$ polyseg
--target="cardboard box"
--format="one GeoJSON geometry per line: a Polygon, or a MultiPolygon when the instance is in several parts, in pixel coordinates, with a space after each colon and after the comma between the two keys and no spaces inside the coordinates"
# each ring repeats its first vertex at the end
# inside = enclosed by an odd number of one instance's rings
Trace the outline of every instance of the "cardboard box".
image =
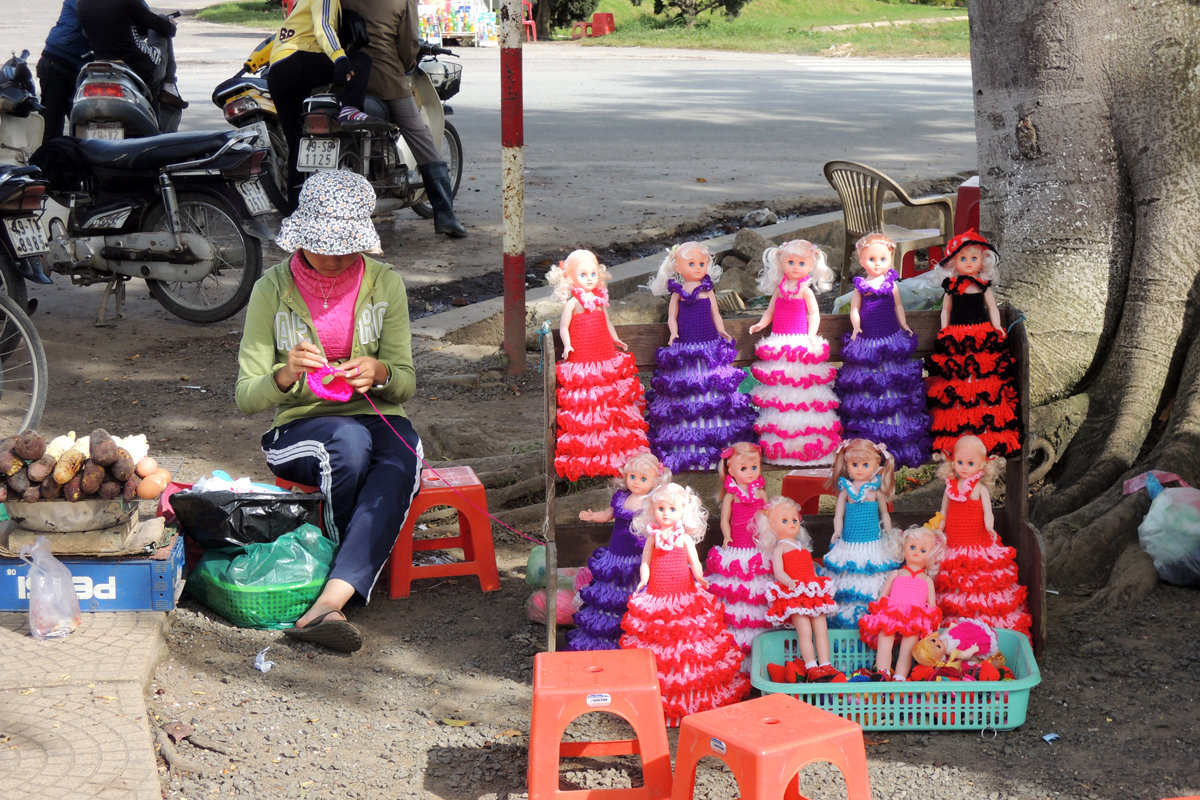
{"type": "MultiPolygon", "coordinates": [[[[144,558],[84,558],[64,557],[60,559],[71,571],[82,612],[138,611],[168,611],[174,608],[183,587],[184,543],[182,535],[177,534],[167,546],[144,558]]],[[[29,606],[28,579],[29,565],[19,559],[0,558],[0,611],[17,612],[27,611],[29,606]]]]}

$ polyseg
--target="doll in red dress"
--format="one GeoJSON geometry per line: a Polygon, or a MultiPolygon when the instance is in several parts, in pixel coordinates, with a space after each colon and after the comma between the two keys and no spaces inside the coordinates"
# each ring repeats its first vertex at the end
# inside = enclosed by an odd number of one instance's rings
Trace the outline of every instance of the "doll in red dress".
{"type": "Polygon", "coordinates": [[[695,546],[705,535],[707,512],[693,491],[673,482],[655,489],[633,522],[633,531],[645,537],[639,584],[628,602],[628,609],[622,621],[621,649],[650,649],[655,657],[667,725],[676,727],[686,715],[739,702],[750,692],[748,676],[740,670],[743,653],[725,626],[723,606],[704,590],[707,586],[695,546]]]}
{"type": "Polygon", "coordinates": [[[760,546],[771,551],[773,571],[776,582],[767,589],[768,607],[767,616],[774,624],[794,626],[803,664],[788,664],[793,682],[845,682],[845,675],[831,665],[831,652],[826,615],[836,612],[830,578],[816,575],[811,552],[812,540],[802,526],[799,506],[789,498],[777,497],[770,500],[765,508],[757,514],[755,522],[760,546]]]}
{"type": "Polygon", "coordinates": [[[988,458],[986,447],[979,437],[968,434],[955,442],[951,458],[940,466],[937,474],[947,482],[941,510],[947,540],[946,549],[936,580],[937,599],[947,625],[965,619],[975,619],[996,627],[1016,630],[1028,636],[1032,622],[1026,603],[1027,589],[1019,584],[1015,549],[1002,544],[996,531],[990,493],[1002,460],[998,457],[988,458]]]}
{"type": "Polygon", "coordinates": [[[639,450],[650,449],[646,434],[648,426],[642,416],[646,402],[633,355],[615,349],[627,350],[608,318],[607,271],[590,251],[576,250],[546,274],[548,282],[554,287],[556,296],[565,302],[558,331],[564,345],[563,360],[556,365],[557,433],[555,467],[558,474],[574,481],[584,476],[618,476],[622,465],[639,450]]]}

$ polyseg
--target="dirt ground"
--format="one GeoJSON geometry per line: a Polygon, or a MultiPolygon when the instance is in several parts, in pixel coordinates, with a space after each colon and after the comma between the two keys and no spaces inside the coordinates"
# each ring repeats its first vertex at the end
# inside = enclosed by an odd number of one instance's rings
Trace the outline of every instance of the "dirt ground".
{"type": "MultiPolygon", "coordinates": [[[[471,578],[419,583],[406,600],[390,600],[379,590],[370,606],[351,614],[368,641],[362,651],[348,657],[290,641],[277,632],[237,629],[185,597],[168,638],[169,654],[155,673],[149,697],[152,726],[181,721],[196,733],[178,746],[183,762],[162,772],[164,798],[512,798],[524,796],[532,658],[544,646],[545,628],[526,621],[524,567],[530,541],[496,527],[502,591],[483,595],[471,578]],[[264,648],[275,667],[264,673],[253,668],[255,654],[264,648]]],[[[1086,593],[1050,596],[1048,648],[1040,661],[1043,683],[1032,691],[1026,724],[1011,733],[868,733],[870,776],[876,798],[1155,798],[1200,793],[1200,649],[1196,591],[1162,585],[1146,600],[1115,612],[1089,606],[1086,593]]],[[[269,480],[257,443],[270,416],[242,417],[234,406],[233,391],[241,317],[208,326],[186,324],[163,311],[138,282],[131,282],[126,319],[110,329],[92,326],[100,291],[59,283],[31,292],[41,303],[34,318],[47,343],[52,391],[41,429],[52,434],[101,426],[119,434],[145,432],[155,455],[189,483],[214,469],[269,480]]],[[[507,377],[495,348],[415,341],[419,391],[407,407],[432,459],[484,458],[516,464],[535,485],[543,419],[537,357],[531,354],[529,376],[507,377]]],[[[574,762],[564,781],[589,786],[629,785],[627,762],[574,762]]],[[[535,537],[541,528],[537,494],[514,490],[502,516],[535,537]]],[[[813,767],[804,772],[806,793],[815,798],[845,796],[837,772],[813,767]]],[[[737,794],[727,773],[706,766],[696,796],[727,798],[737,794]]],[[[424,238],[406,248],[406,257],[428,258],[479,245],[424,238]]],[[[596,248],[622,249],[627,240],[598,233],[596,248]]],[[[573,502],[602,503],[603,488],[573,502]]]]}

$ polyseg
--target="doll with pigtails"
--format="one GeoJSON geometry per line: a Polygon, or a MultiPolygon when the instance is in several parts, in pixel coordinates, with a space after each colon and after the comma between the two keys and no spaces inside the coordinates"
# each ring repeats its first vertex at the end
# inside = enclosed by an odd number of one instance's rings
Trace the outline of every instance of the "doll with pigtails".
{"type": "Polygon", "coordinates": [[[755,413],[748,396],[737,391],[745,373],[733,365],[738,353],[735,344],[723,325],[713,287],[722,272],[706,246],[693,241],[671,247],[648,287],[655,296],[669,296],[667,324],[671,334],[666,347],[658,348],[647,412],[651,448],[671,471],[706,471],[715,468],[720,452],[733,442],[753,440],[755,413]]]}

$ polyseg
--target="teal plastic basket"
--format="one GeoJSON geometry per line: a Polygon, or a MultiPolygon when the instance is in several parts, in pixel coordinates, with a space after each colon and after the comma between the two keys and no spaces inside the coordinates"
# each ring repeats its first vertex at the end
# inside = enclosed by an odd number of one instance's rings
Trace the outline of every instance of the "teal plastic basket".
{"type": "MultiPolygon", "coordinates": [[[[863,682],[804,684],[779,683],[769,680],[767,664],[784,664],[801,657],[795,631],[772,631],[756,637],[752,649],[751,684],[763,693],[783,693],[857,723],[865,730],[1011,730],[1025,723],[1030,691],[1042,679],[1027,636],[1011,630],[996,629],[998,644],[1015,679],[1002,681],[863,682]]],[[[832,664],[847,675],[862,667],[874,667],[876,655],[853,630],[829,630],[832,664]]]]}

